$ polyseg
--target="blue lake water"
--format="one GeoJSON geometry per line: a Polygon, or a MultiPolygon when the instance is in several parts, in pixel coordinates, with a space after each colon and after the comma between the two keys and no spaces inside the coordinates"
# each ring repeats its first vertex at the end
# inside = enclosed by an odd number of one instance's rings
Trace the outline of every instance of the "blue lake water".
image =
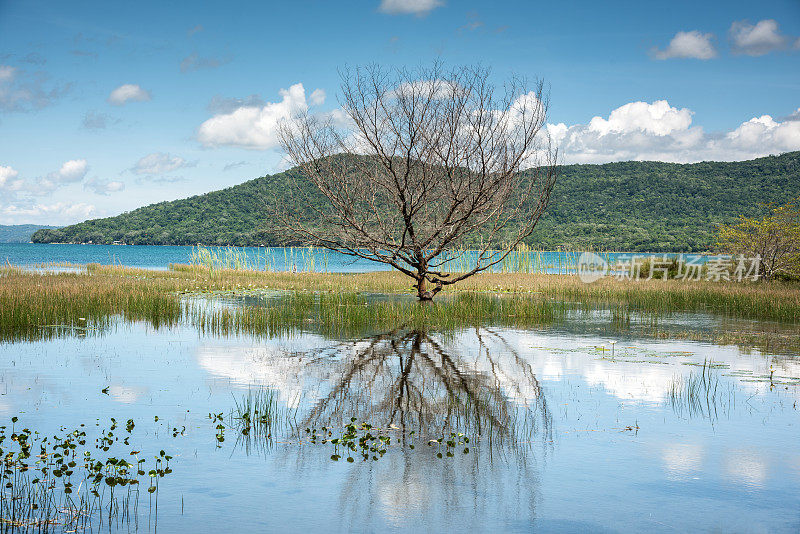
{"type": "MultiPolygon", "coordinates": [[[[688,341],[657,341],[603,332],[611,318],[599,313],[559,327],[524,330],[483,327],[442,335],[431,332],[399,331],[356,339],[336,339],[309,332],[264,339],[202,335],[188,326],[155,329],[147,324],[120,322],[108,329],[37,342],[0,344],[0,424],[24,426],[47,434],[86,423],[92,436],[114,419],[136,421],[129,444],[149,459],[165,448],[174,472],[160,481],[155,501],[143,491],[133,521],[94,519],[93,530],[184,532],[333,531],[544,532],[798,532],[800,528],[800,359],[743,348],[688,341]],[[379,460],[332,461],[333,444],[311,441],[305,428],[331,428],[339,434],[352,417],[388,429],[393,441],[379,460]],[[269,437],[237,431],[235,407],[256,390],[272,392],[282,421],[269,437]],[[437,458],[438,447],[427,442],[453,428],[471,436],[470,452],[437,458]],[[221,443],[210,414],[222,414],[225,438],[221,443]]],[[[703,315],[675,317],[676,323],[719,326],[719,320],[703,315]]]]}
{"type": "MultiPolygon", "coordinates": [[[[81,264],[94,263],[153,269],[168,269],[170,264],[189,263],[194,249],[190,246],[107,245],[53,244],[0,244],[0,262],[21,266],[54,263],[68,263],[81,264]]],[[[246,247],[233,249],[217,247],[209,249],[222,256],[231,251],[246,256],[250,268],[278,271],[365,272],[392,269],[384,264],[319,249],[289,248],[246,247]]],[[[548,251],[523,254],[512,253],[509,257],[505,269],[519,270],[514,264],[521,264],[524,257],[527,261],[527,272],[560,273],[574,273],[580,253],[548,251]]],[[[604,253],[599,255],[612,266],[615,262],[629,260],[633,255],[629,253],[604,253]]],[[[678,254],[660,254],[636,253],[636,257],[643,259],[653,256],[659,258],[675,258],[678,254]]],[[[709,259],[707,255],[686,255],[686,259],[701,265],[709,259]]],[[[499,272],[505,268],[502,264],[492,269],[499,272]]],[[[454,262],[447,267],[457,267],[460,263],[454,262]]],[[[474,254],[467,253],[466,259],[474,258],[474,254]]]]}

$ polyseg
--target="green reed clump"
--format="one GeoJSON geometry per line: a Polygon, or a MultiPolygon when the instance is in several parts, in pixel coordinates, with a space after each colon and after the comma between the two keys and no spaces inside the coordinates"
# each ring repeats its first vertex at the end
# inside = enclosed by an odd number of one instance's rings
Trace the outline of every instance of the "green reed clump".
{"type": "Polygon", "coordinates": [[[230,247],[210,247],[198,246],[192,248],[189,258],[190,266],[206,268],[211,272],[226,270],[276,271],[303,272],[312,273],[317,271],[317,258],[322,262],[322,272],[327,272],[329,260],[329,255],[327,249],[320,249],[312,246],[302,247],[284,247],[280,249],[262,248],[254,252],[248,252],[246,248],[230,247]],[[282,266],[277,260],[276,256],[282,252],[283,260],[282,266]]]}
{"type": "Polygon", "coordinates": [[[93,335],[103,332],[115,317],[169,327],[184,319],[203,330],[220,334],[253,333],[268,335],[312,327],[336,334],[377,331],[404,325],[449,330],[479,324],[523,327],[560,321],[569,309],[614,309],[614,324],[623,329],[633,312],[656,316],[679,312],[700,312],[735,318],[770,320],[800,325],[800,285],[783,282],[745,283],[684,282],[679,280],[621,281],[606,279],[587,285],[574,276],[486,273],[468,279],[442,293],[431,305],[421,305],[412,298],[409,279],[400,273],[386,272],[348,274],[265,272],[230,269],[215,271],[196,266],[175,266],[168,272],[89,264],[85,273],[42,274],[15,268],[0,268],[0,342],[44,339],[65,335],[93,335]],[[237,309],[201,306],[183,301],[179,295],[245,295],[264,290],[282,290],[290,292],[265,308],[250,307],[237,309]],[[372,298],[366,291],[383,294],[372,298]]]}
{"type": "Polygon", "coordinates": [[[150,286],[142,281],[125,277],[103,278],[78,273],[38,274],[15,271],[5,271],[0,278],[0,341],[31,340],[46,339],[66,333],[89,335],[107,328],[112,316],[120,316],[130,321],[146,320],[156,327],[176,324],[180,318],[181,306],[175,294],[165,291],[157,285],[150,286]]]}

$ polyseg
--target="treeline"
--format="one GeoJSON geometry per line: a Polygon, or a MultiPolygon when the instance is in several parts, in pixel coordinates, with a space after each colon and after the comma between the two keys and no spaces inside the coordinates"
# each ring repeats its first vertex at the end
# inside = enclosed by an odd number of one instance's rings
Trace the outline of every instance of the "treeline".
{"type": "MultiPolygon", "coordinates": [[[[694,164],[676,164],[656,162],[627,162],[598,165],[562,165],[547,211],[529,240],[531,246],[548,249],[575,249],[694,252],[709,250],[714,246],[717,224],[734,222],[739,215],[760,216],[767,212],[761,205],[765,203],[781,204],[800,195],[800,151],[741,162],[706,162],[694,164]]],[[[283,173],[255,179],[233,187],[181,200],[150,205],[115,217],[94,220],[58,229],[37,231],[33,237],[34,242],[158,244],[253,245],[281,245],[286,243],[272,214],[274,206],[290,202],[288,174],[283,173]]],[[[313,211],[306,208],[306,217],[312,217],[313,211]]]]}

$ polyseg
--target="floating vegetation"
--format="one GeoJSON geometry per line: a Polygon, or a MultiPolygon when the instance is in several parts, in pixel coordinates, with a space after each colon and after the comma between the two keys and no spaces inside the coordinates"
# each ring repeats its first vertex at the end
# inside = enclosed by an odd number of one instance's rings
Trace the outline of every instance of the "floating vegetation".
{"type": "Polygon", "coordinates": [[[305,431],[308,436],[308,441],[313,444],[320,442],[324,444],[328,442],[334,446],[334,452],[331,456],[331,460],[337,461],[342,458],[342,454],[347,454],[347,462],[354,462],[353,453],[362,457],[363,461],[371,459],[376,461],[386,453],[388,447],[391,443],[391,437],[380,428],[365,422],[356,423],[357,418],[353,417],[340,436],[334,437],[331,429],[323,426],[319,435],[315,428],[306,428],[305,431]]]}
{"type": "Polygon", "coordinates": [[[148,492],[157,498],[159,480],[172,472],[169,462],[173,458],[163,450],[151,458],[140,457],[141,450],[120,449],[120,444],[128,446],[136,423],[129,419],[121,430],[116,420],[112,417],[110,428],[102,430],[93,442],[88,436],[85,425],[69,431],[62,427],[56,435],[45,435],[27,428],[17,429],[18,417],[12,417],[10,427],[0,425],[0,532],[24,531],[45,532],[57,529],[72,532],[89,529],[93,524],[108,521],[128,522],[135,518],[138,511],[139,489],[142,483],[148,492]]]}
{"type": "MultiPolygon", "coordinates": [[[[284,430],[295,432],[297,407],[293,409],[282,407],[278,400],[278,394],[274,389],[263,388],[251,389],[240,399],[235,399],[235,406],[229,417],[230,427],[237,432],[237,444],[242,444],[249,455],[254,447],[261,449],[270,449],[273,445],[275,435],[284,430]]],[[[224,425],[222,413],[212,416],[212,422],[217,423],[217,440],[219,446],[224,439],[224,425]]]]}
{"type": "MultiPolygon", "coordinates": [[[[334,461],[339,461],[346,454],[346,461],[351,463],[355,461],[354,455],[361,457],[362,461],[376,461],[385,455],[392,443],[392,435],[386,430],[366,422],[357,423],[357,418],[352,417],[349,422],[344,428],[344,432],[334,437],[333,430],[324,426],[318,431],[315,427],[305,429],[308,442],[312,444],[325,444],[329,443],[334,446],[334,451],[330,458],[334,461]]],[[[468,446],[470,439],[461,432],[456,433],[452,432],[439,438],[427,440],[428,447],[435,447],[437,458],[453,457],[457,447],[463,454],[467,454],[471,451],[468,446]]],[[[415,449],[414,437],[416,431],[411,431],[405,439],[395,438],[395,444],[406,446],[411,450],[415,449]]],[[[400,430],[396,426],[388,430],[400,430]]]]}

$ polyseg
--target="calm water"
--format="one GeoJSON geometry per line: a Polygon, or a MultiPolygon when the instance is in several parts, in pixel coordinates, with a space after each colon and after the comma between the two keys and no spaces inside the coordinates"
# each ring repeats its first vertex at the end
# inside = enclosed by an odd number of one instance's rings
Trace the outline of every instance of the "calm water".
{"type": "MultiPolygon", "coordinates": [[[[0,262],[23,266],[28,265],[52,263],[70,263],[81,264],[94,263],[153,269],[167,269],[171,263],[189,264],[193,246],[159,246],[137,245],[129,246],[54,244],[0,244],[0,262]]],[[[266,260],[276,270],[292,270],[293,265],[299,270],[304,270],[306,265],[304,251],[296,248],[293,255],[288,250],[272,248],[246,247],[237,249],[243,250],[252,262],[262,266],[266,260]]],[[[340,254],[319,251],[315,253],[314,266],[316,271],[341,272],[360,272],[390,269],[380,264],[354,258],[340,254]]]]}
{"type": "MultiPolygon", "coordinates": [[[[160,329],[121,322],[109,331],[48,341],[0,345],[0,419],[20,418],[19,424],[45,432],[115,419],[137,421],[132,439],[147,455],[166,448],[175,473],[161,480],[156,509],[146,495],[139,504],[137,524],[111,524],[111,530],[214,531],[409,531],[684,532],[688,531],[793,532],[800,530],[800,358],[712,344],[608,336],[608,317],[599,316],[559,327],[534,330],[477,328],[446,335],[401,330],[361,339],[330,339],[311,332],[265,340],[206,337],[189,328],[160,329]],[[378,461],[332,461],[333,445],[309,442],[304,428],[340,428],[353,417],[392,429],[390,434],[407,442],[393,443],[378,461]],[[275,392],[281,421],[271,438],[240,435],[230,413],[254,391],[275,392]],[[440,458],[426,439],[439,436],[446,425],[472,437],[469,453],[440,458]],[[224,414],[225,441],[218,443],[210,412],[224,414]],[[185,432],[174,437],[170,429],[184,427],[185,432]]],[[[676,328],[690,323],[709,329],[720,325],[712,316],[676,316],[676,328]]]]}
{"type": "MultiPolygon", "coordinates": [[[[21,266],[52,263],[64,263],[85,264],[89,263],[110,264],[152,269],[167,269],[171,263],[189,263],[193,246],[156,246],[140,245],[132,246],[53,244],[0,244],[0,262],[21,266]]],[[[364,272],[391,269],[386,265],[318,249],[312,253],[300,248],[293,249],[254,247],[236,248],[245,253],[252,267],[262,269],[267,265],[271,270],[282,271],[299,270],[323,272],[364,272]]],[[[529,255],[531,270],[535,272],[558,273],[574,272],[579,252],[534,252],[529,255]]],[[[603,253],[602,257],[613,265],[617,261],[630,260],[630,253],[603,253]]],[[[708,260],[708,256],[687,254],[687,258],[701,265],[708,260]]],[[[224,254],[225,248],[214,248],[219,253],[224,254]]],[[[649,257],[650,253],[640,253],[641,258],[649,257]]],[[[513,252],[509,259],[512,264],[515,259],[513,252]]],[[[499,272],[503,268],[499,264],[495,270],[499,272]]],[[[678,254],[666,254],[667,257],[674,257],[678,254]]]]}

